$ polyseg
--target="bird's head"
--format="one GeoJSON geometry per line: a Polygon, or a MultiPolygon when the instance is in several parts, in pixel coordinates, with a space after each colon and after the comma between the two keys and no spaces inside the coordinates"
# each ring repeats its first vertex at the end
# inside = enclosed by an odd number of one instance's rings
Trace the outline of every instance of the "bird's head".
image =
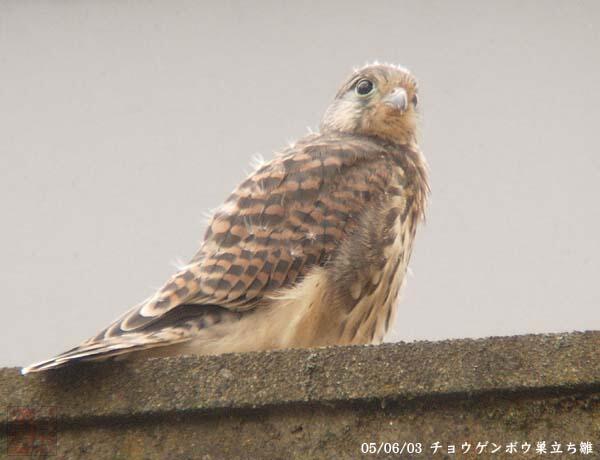
{"type": "Polygon", "coordinates": [[[343,84],[338,91],[334,100],[326,111],[321,123],[321,131],[335,131],[374,136],[400,144],[416,143],[417,112],[418,98],[416,81],[409,71],[399,66],[376,64],[367,66],[355,71],[343,84]]]}

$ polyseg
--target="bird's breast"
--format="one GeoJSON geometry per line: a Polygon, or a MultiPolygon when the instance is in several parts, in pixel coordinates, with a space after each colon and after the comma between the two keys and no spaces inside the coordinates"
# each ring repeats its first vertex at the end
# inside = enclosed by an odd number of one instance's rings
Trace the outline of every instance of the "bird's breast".
{"type": "Polygon", "coordinates": [[[390,199],[387,207],[382,211],[382,218],[385,223],[380,239],[371,243],[380,246],[381,255],[378,263],[367,264],[362,269],[367,275],[358,277],[355,282],[350,288],[350,294],[355,302],[344,321],[345,326],[342,333],[343,341],[351,344],[370,343],[381,343],[385,335],[393,323],[397,308],[399,293],[404,283],[413,243],[415,222],[412,221],[412,206],[402,194],[390,199]]]}

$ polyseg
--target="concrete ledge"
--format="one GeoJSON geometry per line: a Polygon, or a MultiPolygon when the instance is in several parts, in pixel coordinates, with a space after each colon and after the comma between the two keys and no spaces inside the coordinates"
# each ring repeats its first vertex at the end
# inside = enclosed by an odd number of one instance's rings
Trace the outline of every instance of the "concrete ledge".
{"type": "MultiPolygon", "coordinates": [[[[500,413],[510,409],[515,419],[532,421],[533,425],[516,426],[521,437],[540,427],[532,418],[531,409],[537,407],[537,420],[542,422],[545,404],[566,398],[585,402],[591,421],[589,433],[584,430],[587,419],[580,415],[574,428],[581,438],[600,438],[600,420],[597,405],[600,388],[600,332],[563,334],[535,335],[468,340],[387,344],[379,346],[339,347],[200,357],[163,358],[134,363],[122,362],[86,365],[22,377],[16,368],[0,369],[0,410],[12,407],[52,407],[51,414],[36,409],[28,415],[32,421],[56,420],[58,453],[67,458],[290,458],[289,448],[298,441],[294,426],[299,426],[304,445],[293,447],[297,458],[360,458],[359,439],[348,445],[349,432],[331,437],[327,433],[339,432],[340,427],[372,424],[371,437],[365,432],[363,442],[381,440],[382,428],[400,414],[425,415],[429,425],[421,420],[390,436],[422,438],[416,426],[451,437],[460,426],[470,434],[484,428],[476,417],[470,425],[467,420],[474,415],[474,404],[500,413]],[[131,442],[147,443],[148,430],[164,440],[149,450],[140,446],[139,456],[132,456],[131,442]],[[239,424],[252,426],[254,441],[242,448],[236,440],[241,430],[239,424]],[[266,419],[288,420],[290,431],[269,439],[269,433],[277,433],[266,419]],[[435,424],[436,414],[440,407],[455,415],[452,422],[435,424]],[[122,441],[126,433],[137,441],[122,441]],[[362,420],[356,420],[356,413],[363,413],[362,420]],[[319,426],[325,431],[311,432],[319,426]],[[305,428],[308,419],[312,430],[305,428]]],[[[0,440],[0,457],[4,444],[10,442],[10,427],[23,421],[23,413],[6,410],[7,431],[0,440]]],[[[562,417],[562,422],[577,414],[552,410],[552,417],[562,417]]],[[[489,431],[508,435],[506,429],[487,421],[489,431]]]]}

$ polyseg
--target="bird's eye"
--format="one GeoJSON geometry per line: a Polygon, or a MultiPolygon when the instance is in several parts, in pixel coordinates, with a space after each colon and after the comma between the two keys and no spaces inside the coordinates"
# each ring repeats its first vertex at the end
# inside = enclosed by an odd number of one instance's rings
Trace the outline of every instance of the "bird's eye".
{"type": "Polygon", "coordinates": [[[416,93],[412,98],[412,100],[411,100],[414,107],[416,108],[418,104],[418,97],[416,93]]]}
{"type": "Polygon", "coordinates": [[[369,80],[367,79],[363,79],[358,82],[355,88],[355,90],[358,95],[365,96],[369,94],[373,91],[374,87],[373,83],[369,80]]]}

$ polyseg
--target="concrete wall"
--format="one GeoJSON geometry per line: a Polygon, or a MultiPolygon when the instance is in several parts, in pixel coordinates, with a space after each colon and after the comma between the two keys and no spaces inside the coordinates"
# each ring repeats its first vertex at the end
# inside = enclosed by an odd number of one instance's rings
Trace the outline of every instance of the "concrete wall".
{"type": "Polygon", "coordinates": [[[0,369],[0,410],[5,410],[6,430],[0,437],[0,455],[23,454],[36,458],[85,459],[188,459],[487,458],[545,458],[534,453],[536,442],[546,440],[549,453],[553,442],[560,442],[563,454],[547,454],[547,458],[596,458],[600,445],[600,332],[391,344],[365,347],[344,347],[202,357],[154,359],[143,363],[102,363],[24,377],[14,368],[0,369]],[[361,443],[397,442],[404,454],[361,454],[361,443]],[[524,451],[523,443],[532,443],[528,454],[508,455],[504,448],[513,441],[524,451]],[[593,454],[585,455],[580,452],[581,442],[592,441],[593,454]],[[489,442],[483,454],[476,455],[476,443],[489,442]],[[406,454],[409,445],[418,450],[420,442],[422,453],[406,454]],[[431,445],[439,441],[443,449],[434,454],[431,445]],[[470,451],[462,453],[461,444],[471,443],[470,451]],[[568,453],[569,442],[576,446],[577,454],[568,453]],[[457,455],[448,454],[451,445],[456,445],[457,455]],[[503,448],[494,455],[492,443],[503,448]]]}

